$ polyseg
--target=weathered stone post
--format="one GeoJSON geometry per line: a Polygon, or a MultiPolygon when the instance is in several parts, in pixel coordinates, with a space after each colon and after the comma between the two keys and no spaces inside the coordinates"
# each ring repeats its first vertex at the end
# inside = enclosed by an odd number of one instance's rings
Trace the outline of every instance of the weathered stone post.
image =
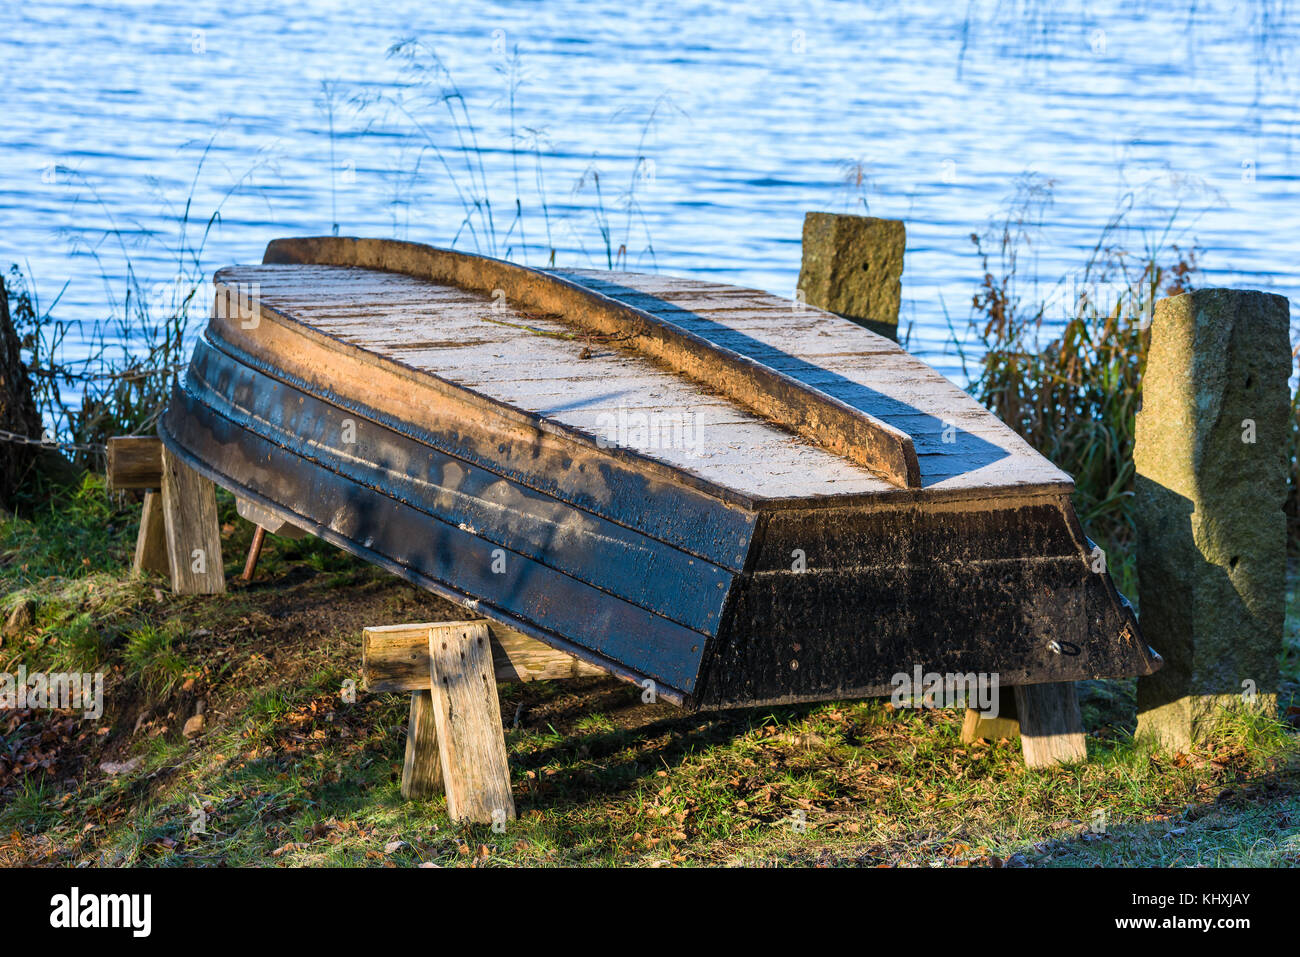
{"type": "Polygon", "coordinates": [[[802,244],[802,265],[798,285],[803,301],[855,321],[873,331],[897,341],[905,244],[905,228],[901,221],[811,211],[805,216],[802,244]]]}
{"type": "Polygon", "coordinates": [[[1203,289],[1156,302],[1136,436],[1138,567],[1141,621],[1144,637],[1166,660],[1162,671],[1138,681],[1138,734],[1180,749],[1205,739],[1225,707],[1275,710],[1285,608],[1286,523],[1282,507],[1287,495],[1290,350],[1288,301],[1284,297],[1254,291],[1203,289]]]}

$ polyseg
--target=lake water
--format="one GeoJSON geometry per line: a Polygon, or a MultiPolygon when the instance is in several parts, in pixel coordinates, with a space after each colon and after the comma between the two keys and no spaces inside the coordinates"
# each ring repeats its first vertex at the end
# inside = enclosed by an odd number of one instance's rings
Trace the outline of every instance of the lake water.
{"type": "Polygon", "coordinates": [[[72,321],[97,319],[123,292],[128,258],[143,288],[155,291],[194,264],[177,261],[177,216],[192,193],[191,242],[215,208],[222,210],[197,260],[201,270],[257,259],[272,236],[328,233],[391,236],[496,253],[539,265],[606,265],[606,250],[625,246],[631,266],[794,293],[803,213],[826,208],[905,219],[909,230],[903,308],[914,351],[958,377],[947,322],[964,327],[980,272],[969,237],[998,215],[1026,171],[1053,181],[1053,198],[1032,255],[1045,282],[1079,267],[1125,193],[1138,197],[1131,221],[1155,234],[1179,205],[1173,239],[1202,247],[1206,283],[1273,289],[1300,305],[1297,14],[1289,2],[1089,1],[812,3],[712,2],[687,12],[672,4],[427,2],[335,3],[307,0],[273,16],[244,1],[110,4],[50,1],[10,6],[0,44],[4,121],[0,126],[0,258],[28,268],[46,302],[66,285],[56,313],[72,321]],[[424,54],[422,79],[387,49],[413,36],[438,54],[463,94],[457,121],[431,95],[441,81],[424,54]],[[522,233],[514,219],[516,195],[523,209],[522,233]]]}

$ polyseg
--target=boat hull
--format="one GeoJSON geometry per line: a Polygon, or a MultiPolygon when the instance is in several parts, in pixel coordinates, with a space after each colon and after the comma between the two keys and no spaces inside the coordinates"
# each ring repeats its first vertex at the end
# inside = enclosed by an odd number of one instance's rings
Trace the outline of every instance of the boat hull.
{"type": "Polygon", "coordinates": [[[158,428],[165,445],[192,468],[286,521],[424,587],[627,679],[652,684],[659,698],[687,706],[721,708],[890,694],[900,673],[995,674],[1003,685],[1149,674],[1160,666],[1073,517],[1067,488],[1020,488],[952,496],[919,489],[815,503],[753,500],[620,448],[603,448],[443,382],[410,378],[401,412],[375,402],[373,390],[355,385],[400,372],[345,348],[329,354],[328,369],[315,376],[294,369],[287,357],[330,348],[304,328],[267,314],[266,350],[252,350],[234,318],[219,308],[158,428]]]}

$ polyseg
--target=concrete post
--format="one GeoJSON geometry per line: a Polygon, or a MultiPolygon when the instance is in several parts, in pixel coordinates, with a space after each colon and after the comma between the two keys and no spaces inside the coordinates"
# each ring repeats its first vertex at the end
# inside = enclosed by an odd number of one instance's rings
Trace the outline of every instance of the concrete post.
{"type": "Polygon", "coordinates": [[[1156,302],[1135,443],[1140,611],[1144,639],[1166,659],[1162,671],[1138,681],[1138,734],[1181,749],[1205,740],[1225,708],[1256,708],[1274,715],[1285,612],[1286,524],[1283,509],[1288,483],[1289,376],[1291,371],[1288,300],[1283,297],[1254,291],[1203,289],[1156,302]]]}
{"type": "Polygon", "coordinates": [[[806,214],[803,230],[802,263],[798,286],[803,301],[855,321],[873,331],[897,341],[905,242],[905,231],[903,222],[852,215],[812,212],[806,214]]]}

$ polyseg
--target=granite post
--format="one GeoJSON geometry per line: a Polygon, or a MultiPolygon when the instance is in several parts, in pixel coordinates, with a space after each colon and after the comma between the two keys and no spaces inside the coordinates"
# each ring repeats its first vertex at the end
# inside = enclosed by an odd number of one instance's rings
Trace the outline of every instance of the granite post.
{"type": "Polygon", "coordinates": [[[802,301],[837,314],[897,341],[905,244],[905,231],[903,222],[855,215],[811,212],[806,214],[803,228],[802,263],[798,286],[802,301]]]}
{"type": "Polygon", "coordinates": [[[1137,544],[1141,626],[1145,640],[1166,659],[1162,671],[1138,681],[1138,735],[1177,749],[1205,741],[1227,709],[1249,708],[1274,714],[1285,611],[1286,523],[1283,508],[1287,493],[1291,358],[1288,299],[1254,290],[1202,289],[1156,302],[1135,443],[1137,544]]]}

